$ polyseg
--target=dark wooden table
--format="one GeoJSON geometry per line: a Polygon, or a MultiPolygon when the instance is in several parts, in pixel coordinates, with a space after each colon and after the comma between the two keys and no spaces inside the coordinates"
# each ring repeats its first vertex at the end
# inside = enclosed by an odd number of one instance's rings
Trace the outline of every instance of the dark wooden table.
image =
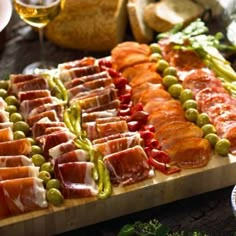
{"type": "MultiPolygon", "coordinates": [[[[199,231],[208,233],[211,235],[220,235],[224,236],[233,235],[236,230],[236,221],[231,208],[230,197],[233,186],[229,187],[178,201],[129,215],[76,230],[62,235],[79,235],[84,236],[88,235],[105,236],[115,236],[124,224],[133,223],[138,220],[147,221],[156,218],[162,223],[167,225],[174,231],[179,231],[183,230],[187,232],[194,231],[199,231]]],[[[19,20],[14,14],[6,30],[7,41],[4,47],[0,52],[0,79],[4,79],[11,73],[20,73],[26,65],[39,59],[39,45],[36,32],[25,34],[27,28],[23,22],[19,20]]],[[[45,40],[45,44],[47,55],[47,59],[58,63],[83,57],[84,56],[92,56],[99,57],[108,55],[110,52],[97,53],[91,52],[70,50],[60,48],[45,40]]],[[[147,196],[147,200],[153,196],[147,196]]],[[[227,176],[220,176],[223,178],[227,178],[227,176]]]]}

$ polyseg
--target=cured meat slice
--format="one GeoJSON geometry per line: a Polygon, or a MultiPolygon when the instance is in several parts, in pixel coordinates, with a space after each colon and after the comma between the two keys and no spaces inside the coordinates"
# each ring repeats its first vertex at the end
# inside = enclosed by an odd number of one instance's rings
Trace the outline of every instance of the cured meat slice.
{"type": "Polygon", "coordinates": [[[97,111],[101,111],[113,109],[118,109],[118,108],[120,105],[120,101],[117,99],[114,100],[106,104],[94,107],[84,110],[84,111],[88,113],[97,111]]]}
{"type": "Polygon", "coordinates": [[[9,113],[3,110],[0,110],[0,123],[7,122],[9,122],[9,113]]]}
{"type": "Polygon", "coordinates": [[[31,80],[39,78],[39,75],[33,74],[12,74],[9,76],[10,84],[10,85],[18,83],[27,81],[31,81],[31,80]]]}
{"type": "Polygon", "coordinates": [[[20,166],[18,167],[4,167],[0,168],[0,181],[4,180],[15,179],[30,177],[37,177],[39,173],[39,167],[31,166],[20,166]]]}
{"type": "Polygon", "coordinates": [[[18,93],[22,91],[39,90],[47,90],[48,88],[48,84],[46,79],[42,78],[39,77],[32,80],[16,83],[12,84],[9,88],[9,93],[17,95],[18,93]]]}
{"type": "Polygon", "coordinates": [[[63,104],[59,103],[58,104],[55,100],[56,103],[48,103],[41,105],[38,106],[33,109],[29,112],[29,116],[36,115],[43,112],[47,111],[51,111],[52,110],[56,111],[57,115],[57,116],[60,120],[61,122],[63,119],[63,114],[64,108],[63,104]]]}
{"type": "Polygon", "coordinates": [[[143,85],[141,84],[145,83],[149,82],[155,84],[162,84],[162,79],[160,75],[158,73],[150,71],[146,70],[148,71],[145,71],[136,75],[136,76],[131,79],[130,84],[133,87],[143,85]]]}
{"type": "Polygon", "coordinates": [[[212,71],[211,71],[208,69],[198,69],[196,70],[191,70],[191,71],[185,78],[182,85],[183,85],[184,88],[190,89],[193,93],[195,95],[200,91],[205,88],[208,87],[219,87],[223,88],[221,81],[217,78],[215,76],[212,71]]]}
{"type": "Polygon", "coordinates": [[[54,132],[62,131],[66,131],[64,132],[69,131],[69,129],[65,127],[49,127],[45,129],[45,134],[50,134],[54,132]]]}
{"type": "Polygon", "coordinates": [[[51,94],[49,90],[31,90],[33,91],[29,90],[31,91],[22,91],[18,93],[18,97],[20,102],[24,101],[25,100],[30,100],[38,98],[47,97],[51,96],[51,94]]]}
{"type": "Polygon", "coordinates": [[[59,144],[49,149],[49,155],[53,158],[55,158],[64,154],[68,152],[72,151],[76,149],[76,145],[75,145],[73,140],[69,140],[69,141],[62,143],[59,144]]]}
{"type": "Polygon", "coordinates": [[[104,157],[104,163],[108,169],[110,173],[110,178],[112,183],[118,185],[125,185],[129,184],[146,179],[147,178],[153,176],[153,172],[148,164],[146,154],[141,146],[136,146],[119,152],[108,155],[104,157]]]}
{"type": "Polygon", "coordinates": [[[220,136],[223,136],[227,131],[230,128],[236,124],[236,113],[228,112],[227,112],[220,114],[216,119],[215,117],[214,124],[217,130],[217,134],[220,136]]]}
{"type": "Polygon", "coordinates": [[[43,151],[45,159],[50,159],[49,153],[49,149],[50,149],[55,146],[62,143],[66,142],[70,140],[74,140],[76,137],[76,135],[70,132],[59,131],[51,134],[41,136],[36,139],[42,146],[43,151]]]}
{"type": "Polygon", "coordinates": [[[126,121],[122,120],[120,121],[112,122],[100,124],[97,124],[97,132],[98,130],[99,137],[105,137],[114,134],[128,132],[128,127],[126,121]]]}
{"type": "Polygon", "coordinates": [[[139,102],[142,102],[143,104],[144,105],[150,101],[158,101],[162,102],[167,101],[173,99],[170,94],[166,91],[162,89],[157,89],[155,90],[151,90],[148,92],[143,92],[140,96],[139,102]]]}
{"type": "Polygon", "coordinates": [[[86,131],[87,136],[89,139],[89,140],[93,141],[91,140],[97,139],[99,138],[99,134],[97,130],[96,122],[94,121],[90,121],[92,122],[87,122],[82,124],[83,129],[86,131]]]}
{"type": "Polygon", "coordinates": [[[211,153],[211,150],[209,142],[205,139],[194,137],[192,138],[186,138],[177,140],[176,142],[172,144],[169,148],[165,150],[169,155],[172,161],[174,162],[182,168],[196,168],[205,166],[209,162],[211,153]]]}
{"type": "Polygon", "coordinates": [[[107,142],[103,143],[95,144],[94,147],[98,152],[104,156],[114,153],[124,150],[129,149],[127,148],[133,147],[137,145],[141,145],[142,143],[142,139],[138,136],[133,136],[129,137],[123,137],[115,139],[109,140],[107,142]]]}
{"type": "Polygon", "coordinates": [[[223,138],[225,138],[229,140],[231,144],[230,150],[232,154],[235,154],[236,152],[236,122],[233,123],[227,127],[227,129],[223,135],[223,138]]]}
{"type": "Polygon", "coordinates": [[[67,89],[69,89],[76,86],[80,85],[86,82],[92,81],[103,78],[108,78],[110,77],[108,73],[106,71],[102,71],[102,72],[97,73],[85,76],[79,77],[80,78],[75,78],[72,80],[65,82],[65,84],[64,84],[67,89]]]}
{"type": "Polygon", "coordinates": [[[45,129],[49,127],[64,127],[64,128],[66,127],[64,123],[65,122],[52,122],[48,121],[50,122],[39,122],[35,123],[33,127],[32,128],[32,133],[34,138],[38,137],[44,134],[45,134],[45,129]]]}
{"type": "Polygon", "coordinates": [[[31,128],[36,122],[45,117],[48,117],[50,121],[57,122],[59,122],[59,117],[58,119],[57,114],[55,110],[49,110],[51,111],[47,111],[34,115],[28,116],[27,121],[27,122],[31,128]]]}
{"type": "Polygon", "coordinates": [[[24,100],[20,105],[20,111],[24,118],[26,119],[31,111],[35,108],[48,103],[56,103],[57,100],[55,98],[51,97],[42,97],[44,98],[40,98],[29,100],[24,100]]]}
{"type": "Polygon", "coordinates": [[[12,130],[13,126],[13,122],[7,122],[1,123],[0,121],[0,129],[11,128],[12,130]]]}
{"type": "Polygon", "coordinates": [[[127,78],[129,82],[139,74],[144,72],[149,71],[155,72],[156,70],[156,63],[150,62],[145,62],[147,63],[142,63],[131,66],[126,68],[122,71],[122,75],[126,78],[127,78]]]}
{"type": "Polygon", "coordinates": [[[85,110],[91,108],[107,104],[111,102],[116,99],[117,99],[117,93],[115,89],[111,88],[105,88],[104,90],[99,93],[94,95],[90,95],[81,97],[75,97],[71,99],[70,103],[76,102],[79,103],[80,107],[85,110]]]}
{"type": "MultiPolygon", "coordinates": [[[[0,198],[4,200],[4,206],[6,207],[8,215],[15,215],[45,208],[48,206],[46,199],[45,188],[44,190],[43,184],[41,179],[33,177],[28,177],[28,178],[0,181],[0,198]]],[[[6,216],[1,214],[0,217],[6,216]]]]}
{"type": "Polygon", "coordinates": [[[0,129],[0,142],[11,141],[13,140],[13,133],[11,128],[9,126],[8,128],[4,128],[0,129]]]}
{"type": "Polygon", "coordinates": [[[132,89],[132,98],[131,98],[134,103],[137,103],[139,100],[141,95],[148,91],[153,90],[164,89],[164,87],[160,84],[154,84],[147,82],[145,83],[144,83],[138,86],[136,86],[133,88],[132,89]]]}
{"type": "Polygon", "coordinates": [[[96,120],[96,124],[102,124],[112,122],[119,121],[122,119],[120,117],[116,116],[112,117],[110,117],[98,118],[96,120]]]}
{"type": "Polygon", "coordinates": [[[140,138],[141,138],[140,134],[137,132],[127,132],[123,133],[119,133],[104,137],[94,140],[93,141],[92,143],[95,144],[99,144],[107,142],[107,141],[116,139],[125,137],[129,137],[136,136],[140,138]]]}
{"type": "Polygon", "coordinates": [[[172,99],[171,100],[163,101],[162,102],[154,100],[147,102],[143,109],[145,111],[150,114],[153,112],[158,111],[162,111],[166,112],[173,111],[171,112],[175,111],[180,114],[184,116],[184,114],[182,106],[180,102],[176,100],[172,99]]]}
{"type": "Polygon", "coordinates": [[[12,156],[0,156],[0,168],[5,167],[9,167],[26,166],[31,166],[33,165],[31,159],[27,157],[24,155],[14,155],[12,156]]]}
{"type": "Polygon", "coordinates": [[[84,76],[94,74],[100,72],[100,70],[98,66],[96,65],[88,65],[90,66],[77,67],[61,71],[59,75],[60,79],[64,82],[67,81],[72,80],[72,79],[84,76]]]}
{"type": "Polygon", "coordinates": [[[140,44],[135,42],[126,42],[119,44],[111,51],[112,61],[113,68],[117,70],[117,71],[121,71],[125,68],[137,64],[147,62],[149,62],[149,56],[151,53],[151,51],[148,45],[144,44],[140,44]]]}
{"type": "Polygon", "coordinates": [[[24,139],[14,140],[12,141],[0,142],[0,156],[17,155],[29,155],[31,151],[31,145],[30,141],[26,138],[24,139]]]}
{"type": "Polygon", "coordinates": [[[5,109],[7,106],[7,104],[1,96],[0,99],[0,110],[5,110],[5,109]]]}
{"type": "Polygon", "coordinates": [[[57,156],[52,160],[54,163],[55,168],[57,168],[58,163],[59,164],[73,162],[85,162],[89,160],[89,155],[87,151],[80,149],[76,149],[78,150],[75,150],[67,152],[60,156],[57,156]]]}
{"type": "Polygon", "coordinates": [[[91,57],[84,57],[84,58],[77,60],[75,60],[59,64],[58,67],[59,70],[61,71],[65,69],[69,69],[73,68],[86,66],[93,65],[94,65],[94,64],[96,60],[95,58],[91,57]]]}
{"type": "Polygon", "coordinates": [[[91,81],[85,83],[74,87],[68,90],[68,93],[70,98],[73,97],[82,92],[89,91],[90,91],[97,88],[104,88],[108,87],[111,88],[115,88],[115,84],[114,86],[112,78],[102,78],[100,79],[99,79],[91,81]]]}
{"type": "Polygon", "coordinates": [[[62,192],[65,198],[86,197],[92,196],[96,196],[98,192],[96,184],[92,177],[92,171],[94,167],[94,164],[90,162],[72,162],[68,163],[58,164],[58,174],[57,178],[61,180],[62,186],[62,192]]]}
{"type": "Polygon", "coordinates": [[[98,118],[112,117],[117,115],[117,110],[115,109],[109,109],[111,110],[106,110],[93,112],[89,113],[83,112],[82,115],[82,122],[87,122],[94,121],[98,118]]]}

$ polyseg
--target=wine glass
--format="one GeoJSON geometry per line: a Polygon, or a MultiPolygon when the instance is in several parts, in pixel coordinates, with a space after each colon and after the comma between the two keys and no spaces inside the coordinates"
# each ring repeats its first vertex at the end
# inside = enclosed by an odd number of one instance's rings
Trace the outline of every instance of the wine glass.
{"type": "Polygon", "coordinates": [[[35,69],[49,69],[54,68],[54,65],[50,62],[45,61],[44,41],[43,28],[60,13],[61,7],[61,1],[63,0],[14,0],[14,6],[17,13],[19,14],[20,18],[24,20],[25,22],[33,27],[37,28],[39,33],[40,49],[40,57],[41,55],[40,61],[32,63],[32,64],[26,66],[23,71],[24,74],[31,74],[35,72],[35,69]]]}

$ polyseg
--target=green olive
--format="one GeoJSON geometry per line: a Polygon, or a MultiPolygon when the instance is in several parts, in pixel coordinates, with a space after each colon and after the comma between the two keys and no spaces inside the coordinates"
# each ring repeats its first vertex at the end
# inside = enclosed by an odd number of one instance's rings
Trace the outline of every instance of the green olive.
{"type": "Polygon", "coordinates": [[[191,99],[193,99],[193,94],[191,90],[189,89],[184,89],[181,93],[179,98],[182,103],[183,103],[188,100],[191,99]]]}
{"type": "Polygon", "coordinates": [[[198,114],[199,114],[197,109],[191,108],[190,108],[186,110],[185,113],[185,117],[188,121],[195,122],[197,120],[198,114]]]}
{"type": "Polygon", "coordinates": [[[168,62],[166,60],[160,59],[157,63],[157,71],[159,72],[163,72],[165,69],[166,68],[169,66],[168,62]]]}
{"type": "Polygon", "coordinates": [[[183,89],[181,84],[175,84],[171,85],[168,89],[168,91],[172,97],[177,98],[179,97],[181,92],[183,89]]]}
{"type": "Polygon", "coordinates": [[[8,90],[9,85],[9,81],[5,80],[0,80],[0,88],[3,89],[8,90]]]}
{"type": "Polygon", "coordinates": [[[49,172],[45,171],[40,171],[38,177],[38,178],[42,179],[44,184],[46,185],[47,183],[51,178],[51,174],[49,172]]]}
{"type": "Polygon", "coordinates": [[[50,188],[52,189],[47,190],[46,195],[47,201],[53,205],[57,206],[61,205],[64,201],[64,197],[63,196],[59,190],[55,188],[50,188]]]}
{"type": "Polygon", "coordinates": [[[215,145],[215,152],[220,155],[222,156],[226,156],[229,152],[231,144],[229,140],[227,139],[220,139],[215,145]]]}
{"type": "Polygon", "coordinates": [[[31,154],[31,155],[38,154],[42,154],[42,150],[41,147],[40,147],[36,145],[32,145],[31,149],[32,147],[31,154]]]}
{"type": "Polygon", "coordinates": [[[17,130],[19,131],[15,131],[13,134],[14,140],[21,139],[25,138],[25,133],[23,131],[17,130]]]}
{"type": "Polygon", "coordinates": [[[200,127],[204,126],[205,125],[210,123],[210,121],[209,117],[206,113],[203,113],[199,114],[199,115],[197,119],[196,124],[200,127]]]}
{"type": "Polygon", "coordinates": [[[152,53],[150,57],[149,58],[150,61],[152,62],[156,62],[161,59],[162,59],[162,55],[158,53],[152,53]]]}
{"type": "Polygon", "coordinates": [[[19,105],[18,101],[16,97],[12,95],[9,95],[11,96],[7,96],[5,99],[5,102],[9,105],[13,105],[18,106],[19,105]]]}
{"type": "Polygon", "coordinates": [[[165,87],[169,88],[171,85],[179,83],[178,82],[178,80],[176,76],[171,75],[167,75],[165,76],[164,76],[162,81],[165,87]]]}
{"type": "Polygon", "coordinates": [[[208,133],[210,134],[207,134],[204,138],[208,140],[212,146],[213,148],[219,140],[219,136],[218,138],[217,134],[213,133],[208,133]]]}
{"type": "Polygon", "coordinates": [[[9,105],[4,109],[8,112],[9,112],[10,116],[12,113],[16,113],[18,109],[17,108],[15,105],[9,105]]]}
{"type": "Polygon", "coordinates": [[[1,88],[0,89],[0,97],[4,98],[7,97],[7,91],[5,89],[1,88]]]}
{"type": "Polygon", "coordinates": [[[39,154],[34,154],[31,158],[34,165],[39,167],[43,165],[45,163],[45,159],[43,155],[39,154]]]}
{"type": "Polygon", "coordinates": [[[50,162],[46,162],[42,164],[40,168],[41,171],[46,171],[50,173],[51,174],[55,173],[54,172],[54,167],[53,166],[50,162]]]}
{"type": "Polygon", "coordinates": [[[24,121],[17,121],[17,122],[13,124],[13,131],[17,131],[18,130],[23,131],[27,136],[29,133],[30,129],[28,124],[24,121]]]}
{"type": "Polygon", "coordinates": [[[14,123],[20,121],[24,120],[23,119],[23,116],[19,113],[17,112],[15,112],[11,114],[10,117],[10,121],[14,123]]]}
{"type": "Polygon", "coordinates": [[[151,45],[150,43],[150,48],[152,52],[153,53],[157,53],[161,54],[161,50],[160,45],[156,43],[152,43],[151,45]]]}
{"type": "Polygon", "coordinates": [[[57,179],[51,179],[47,182],[46,187],[47,191],[48,190],[52,188],[60,189],[61,187],[60,181],[57,179]]]}
{"type": "Polygon", "coordinates": [[[183,108],[186,110],[190,108],[194,108],[197,109],[197,102],[195,100],[191,99],[187,100],[183,103],[183,108]]]}
{"type": "Polygon", "coordinates": [[[211,124],[206,124],[201,127],[201,128],[204,134],[204,136],[211,133],[216,133],[216,128],[211,124]]]}
{"type": "Polygon", "coordinates": [[[35,145],[35,140],[31,137],[27,137],[27,138],[31,144],[31,145],[35,145]]]}
{"type": "Polygon", "coordinates": [[[170,75],[176,76],[177,75],[177,71],[175,67],[171,66],[167,67],[163,72],[163,76],[170,75]]]}

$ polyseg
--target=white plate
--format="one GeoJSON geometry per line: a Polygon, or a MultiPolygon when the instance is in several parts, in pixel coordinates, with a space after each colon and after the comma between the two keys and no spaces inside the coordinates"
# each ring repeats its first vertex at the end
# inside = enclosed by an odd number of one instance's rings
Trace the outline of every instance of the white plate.
{"type": "Polygon", "coordinates": [[[235,185],[232,191],[231,196],[231,203],[234,215],[236,216],[236,185],[235,185]]]}
{"type": "Polygon", "coordinates": [[[9,21],[11,17],[12,13],[12,5],[11,0],[0,0],[0,32],[5,28],[9,21]]]}

